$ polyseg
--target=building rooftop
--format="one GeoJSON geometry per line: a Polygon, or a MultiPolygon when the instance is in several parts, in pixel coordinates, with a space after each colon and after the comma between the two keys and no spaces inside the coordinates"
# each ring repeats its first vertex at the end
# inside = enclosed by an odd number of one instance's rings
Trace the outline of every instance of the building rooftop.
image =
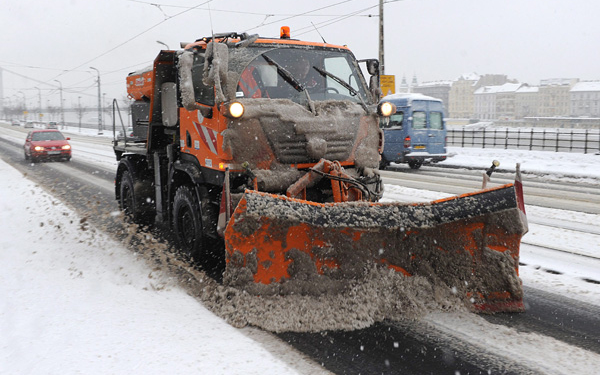
{"type": "Polygon", "coordinates": [[[577,82],[579,80],[575,78],[553,78],[551,79],[546,79],[540,80],[540,86],[566,86],[571,85],[577,82]]]}
{"type": "Polygon", "coordinates": [[[506,84],[495,86],[484,86],[480,88],[475,91],[475,94],[488,94],[499,93],[514,92],[518,90],[521,86],[523,84],[519,83],[504,83],[506,84]]]}
{"type": "Polygon", "coordinates": [[[516,91],[517,94],[522,93],[535,93],[539,92],[539,87],[535,86],[526,86],[524,85],[519,88],[516,91]]]}
{"type": "Polygon", "coordinates": [[[570,91],[573,92],[581,92],[596,91],[600,91],[600,81],[588,81],[584,82],[580,82],[576,84],[572,87],[570,91]]]}

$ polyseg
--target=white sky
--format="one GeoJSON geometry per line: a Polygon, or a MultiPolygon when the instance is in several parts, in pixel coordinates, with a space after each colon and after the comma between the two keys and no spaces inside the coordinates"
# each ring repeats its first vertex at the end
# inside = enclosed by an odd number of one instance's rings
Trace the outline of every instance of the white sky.
{"type": "MultiPolygon", "coordinates": [[[[175,49],[181,41],[191,41],[211,33],[211,22],[213,31],[246,31],[267,36],[277,36],[281,25],[290,25],[293,37],[317,41],[321,40],[311,23],[316,25],[327,42],[348,45],[359,58],[378,57],[378,0],[305,0],[301,2],[279,2],[263,0],[214,0],[210,2],[211,14],[207,11],[206,1],[166,0],[52,0],[0,0],[0,23],[4,32],[0,42],[0,67],[4,68],[4,96],[14,102],[25,96],[31,106],[38,106],[38,86],[41,90],[43,105],[59,105],[58,80],[64,85],[66,105],[77,103],[79,95],[84,106],[96,105],[95,73],[89,66],[97,67],[102,75],[102,89],[108,100],[125,96],[125,76],[129,72],[149,64],[162,47],[155,41],[160,40],[175,49]],[[370,7],[359,15],[331,23],[343,16],[370,7]],[[41,83],[22,78],[10,72],[37,78],[41,83]],[[186,8],[199,7],[186,12],[186,8]],[[160,8],[149,3],[161,4],[160,8]]],[[[600,38],[600,23],[595,19],[600,12],[600,3],[596,0],[398,0],[385,4],[385,65],[387,74],[396,74],[398,83],[404,74],[409,81],[415,73],[419,81],[453,80],[462,74],[471,72],[505,74],[522,82],[538,84],[540,79],[560,77],[564,78],[599,79],[597,43],[600,38]]]]}

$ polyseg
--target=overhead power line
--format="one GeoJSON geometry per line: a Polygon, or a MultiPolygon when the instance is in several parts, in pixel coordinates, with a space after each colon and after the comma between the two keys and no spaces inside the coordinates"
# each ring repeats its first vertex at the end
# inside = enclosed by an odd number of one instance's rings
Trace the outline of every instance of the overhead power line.
{"type": "Polygon", "coordinates": [[[23,78],[33,81],[37,83],[46,85],[50,86],[54,88],[58,88],[58,85],[53,84],[37,79],[27,76],[23,74],[18,73],[14,71],[7,69],[3,66],[2,69],[4,71],[23,78]]]}
{"type": "MultiPolygon", "coordinates": [[[[149,2],[137,0],[126,0],[131,2],[144,4],[154,6],[158,8],[162,11],[162,8],[181,8],[188,9],[191,7],[180,5],[164,4],[160,4],[153,2],[149,2]]],[[[212,12],[228,13],[249,15],[264,16],[268,15],[268,14],[256,12],[242,11],[230,10],[210,8],[212,12]]],[[[285,13],[287,14],[271,14],[272,16],[283,17],[291,16],[295,16],[295,14],[285,13]]],[[[196,10],[208,11],[210,9],[208,8],[196,8],[196,10]]],[[[317,16],[332,16],[330,15],[314,15],[317,16]]],[[[348,0],[353,1],[355,0],[348,0]]]]}
{"type": "Polygon", "coordinates": [[[339,2],[329,5],[315,9],[300,13],[285,17],[283,19],[279,19],[275,21],[269,22],[264,22],[259,25],[249,29],[245,31],[248,31],[253,30],[257,28],[262,27],[273,24],[274,23],[278,23],[294,18],[298,17],[305,16],[318,11],[336,6],[353,1],[356,1],[354,0],[345,0],[340,2],[339,2]]]}
{"type": "MultiPolygon", "coordinates": [[[[269,14],[254,12],[247,12],[232,10],[226,10],[207,8],[200,8],[204,5],[208,4],[213,0],[207,0],[193,7],[157,3],[138,0],[128,0],[128,1],[157,7],[166,18],[117,45],[71,69],[61,69],[6,63],[12,66],[16,66],[35,69],[59,70],[62,72],[46,82],[4,68],[5,71],[30,80],[37,83],[47,85],[55,89],[59,87],[51,82],[67,73],[78,71],[78,69],[108,54],[141,36],[153,29],[170,20],[183,14],[193,10],[201,10],[206,11],[256,15],[264,16],[265,18],[260,24],[245,31],[248,31],[299,17],[330,17],[330,19],[321,21],[311,25],[297,29],[297,35],[302,35],[310,32],[315,26],[324,27],[340,22],[351,17],[363,16],[368,17],[377,17],[377,15],[365,14],[360,14],[378,6],[375,5],[345,14],[340,15],[322,14],[314,14],[317,12],[354,1],[350,0],[339,1],[335,3],[307,11],[295,14],[269,14]],[[168,15],[162,8],[179,8],[183,10],[171,16],[168,15]],[[271,17],[285,17],[269,22],[265,21],[271,17]]],[[[140,63],[108,72],[103,74],[111,74],[119,72],[135,67],[140,67],[143,63],[140,63]]],[[[405,0],[385,0],[384,3],[391,3],[405,0]]],[[[72,86],[76,86],[88,81],[85,79],[72,86]]],[[[82,93],[73,89],[73,93],[82,93]]],[[[88,70],[79,70],[82,71],[88,72],[88,70]]],[[[68,93],[69,89],[65,88],[68,93]]]]}
{"type": "MultiPolygon", "coordinates": [[[[356,16],[361,13],[368,10],[373,9],[379,5],[375,5],[370,7],[359,10],[349,13],[345,15],[339,16],[333,19],[320,22],[316,24],[316,26],[325,27],[342,21],[349,18],[356,16]]],[[[297,29],[296,35],[302,35],[310,32],[314,29],[313,25],[297,29]],[[306,29],[308,31],[301,32],[306,29]]]]}
{"type": "Polygon", "coordinates": [[[79,65],[64,72],[51,79],[52,80],[56,79],[67,73],[75,70],[96,60],[101,57],[106,55],[111,52],[119,48],[137,38],[153,29],[166,22],[172,19],[190,11],[208,3],[213,0],[209,0],[195,6],[182,11],[159,22],[134,36],[119,44],[95,57],[84,62],[79,65]]]}

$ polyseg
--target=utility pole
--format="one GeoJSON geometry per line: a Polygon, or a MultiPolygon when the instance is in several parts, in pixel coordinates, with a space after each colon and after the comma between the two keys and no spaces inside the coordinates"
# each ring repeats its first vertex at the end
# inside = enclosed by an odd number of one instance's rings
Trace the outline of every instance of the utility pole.
{"type": "Polygon", "coordinates": [[[97,74],[98,98],[98,135],[102,135],[103,134],[102,115],[102,105],[101,101],[102,101],[101,89],[100,74],[99,70],[93,67],[90,67],[90,69],[96,70],[97,74]]]}
{"type": "Polygon", "coordinates": [[[384,5],[384,0],[380,0],[379,3],[379,60],[380,74],[383,75],[385,74],[384,53],[384,8],[383,3],[384,5]]]}
{"type": "Polygon", "coordinates": [[[61,115],[61,119],[62,129],[64,130],[66,125],[65,122],[64,114],[63,99],[63,95],[62,84],[60,81],[56,80],[53,80],[59,83],[60,101],[61,115]]]}

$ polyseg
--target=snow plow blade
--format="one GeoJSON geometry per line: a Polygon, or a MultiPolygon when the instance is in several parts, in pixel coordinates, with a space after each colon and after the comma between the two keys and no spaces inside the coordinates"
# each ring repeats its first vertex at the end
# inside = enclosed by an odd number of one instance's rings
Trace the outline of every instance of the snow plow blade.
{"type": "Polygon", "coordinates": [[[338,292],[360,281],[369,267],[385,267],[407,276],[422,276],[439,285],[446,285],[475,312],[524,312],[522,285],[518,276],[518,264],[520,239],[527,231],[527,222],[522,201],[522,190],[519,181],[515,183],[427,203],[372,203],[366,202],[318,203],[255,191],[246,191],[235,211],[225,231],[226,257],[227,264],[224,279],[226,283],[257,295],[290,294],[309,294],[319,295],[338,292]]]}

